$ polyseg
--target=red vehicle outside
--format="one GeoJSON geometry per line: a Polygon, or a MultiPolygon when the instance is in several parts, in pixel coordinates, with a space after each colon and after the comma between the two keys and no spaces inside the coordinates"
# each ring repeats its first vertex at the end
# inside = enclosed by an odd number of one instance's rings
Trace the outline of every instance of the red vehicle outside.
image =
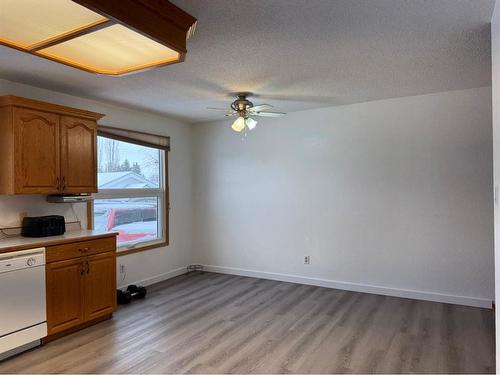
{"type": "Polygon", "coordinates": [[[119,232],[117,239],[118,243],[131,242],[148,237],[153,239],[157,238],[157,211],[155,207],[137,207],[133,208],[129,207],[125,207],[121,208],[110,208],[107,214],[106,230],[111,230],[119,232]]]}

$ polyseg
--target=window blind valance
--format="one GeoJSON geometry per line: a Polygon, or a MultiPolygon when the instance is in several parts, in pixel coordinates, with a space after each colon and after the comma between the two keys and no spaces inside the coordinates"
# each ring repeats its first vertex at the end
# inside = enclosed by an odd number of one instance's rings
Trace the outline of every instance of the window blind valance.
{"type": "Polygon", "coordinates": [[[152,147],[165,150],[166,151],[170,151],[170,137],[157,135],[141,132],[113,127],[110,126],[98,125],[97,131],[97,135],[121,141],[124,141],[148,147],[152,147]]]}

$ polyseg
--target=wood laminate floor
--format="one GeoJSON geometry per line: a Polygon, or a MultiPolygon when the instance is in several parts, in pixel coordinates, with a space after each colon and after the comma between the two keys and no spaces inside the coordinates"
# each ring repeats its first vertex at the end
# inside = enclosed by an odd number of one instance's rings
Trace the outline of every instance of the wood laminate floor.
{"type": "Polygon", "coordinates": [[[494,313],[490,310],[359,293],[281,282],[211,273],[197,274],[178,277],[152,286],[146,300],[135,302],[118,310],[113,319],[76,333],[0,363],[0,373],[49,373],[253,373],[405,373],[412,372],[455,373],[494,373],[494,313]]]}

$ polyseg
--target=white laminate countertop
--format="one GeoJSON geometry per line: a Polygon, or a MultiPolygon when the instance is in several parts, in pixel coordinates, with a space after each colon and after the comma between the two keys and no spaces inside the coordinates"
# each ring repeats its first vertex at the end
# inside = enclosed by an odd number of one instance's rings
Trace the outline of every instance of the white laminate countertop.
{"type": "Polygon", "coordinates": [[[72,231],[68,231],[63,235],[44,237],[40,237],[34,238],[18,236],[9,238],[0,239],[0,253],[2,253],[19,250],[23,250],[31,248],[43,247],[53,245],[68,243],[114,236],[118,234],[117,232],[112,232],[92,230],[76,230],[72,231]]]}

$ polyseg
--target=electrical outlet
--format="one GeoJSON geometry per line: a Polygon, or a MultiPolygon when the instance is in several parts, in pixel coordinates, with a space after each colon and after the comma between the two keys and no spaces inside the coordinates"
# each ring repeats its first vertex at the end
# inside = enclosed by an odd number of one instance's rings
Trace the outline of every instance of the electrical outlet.
{"type": "Polygon", "coordinates": [[[124,264],[120,264],[119,267],[120,274],[126,273],[125,272],[125,266],[124,264]]]}
{"type": "Polygon", "coordinates": [[[310,256],[306,255],[305,257],[304,255],[304,264],[306,265],[310,265],[311,263],[311,261],[310,256]]]}

